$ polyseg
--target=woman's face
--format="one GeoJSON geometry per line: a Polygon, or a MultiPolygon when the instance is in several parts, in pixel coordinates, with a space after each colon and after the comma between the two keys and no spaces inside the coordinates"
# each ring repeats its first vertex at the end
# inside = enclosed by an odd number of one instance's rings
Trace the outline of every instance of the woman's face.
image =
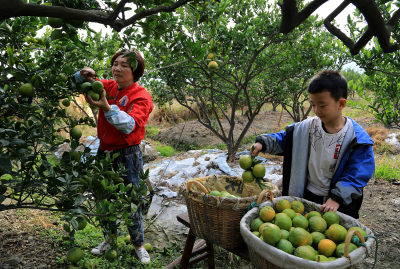
{"type": "Polygon", "coordinates": [[[114,79],[120,87],[126,87],[134,83],[134,78],[130,63],[128,61],[129,57],[124,57],[124,55],[119,55],[115,60],[112,67],[112,74],[114,79]]]}

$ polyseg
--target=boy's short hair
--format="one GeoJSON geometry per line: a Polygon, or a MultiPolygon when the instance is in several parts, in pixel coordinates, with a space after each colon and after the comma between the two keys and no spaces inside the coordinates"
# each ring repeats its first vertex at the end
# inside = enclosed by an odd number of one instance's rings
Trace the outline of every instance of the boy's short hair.
{"type": "Polygon", "coordinates": [[[347,81],[343,75],[339,71],[329,70],[322,70],[315,75],[310,81],[308,87],[308,93],[312,94],[316,93],[320,93],[325,91],[329,91],[332,97],[337,101],[341,98],[347,99],[348,92],[348,88],[347,81]]]}

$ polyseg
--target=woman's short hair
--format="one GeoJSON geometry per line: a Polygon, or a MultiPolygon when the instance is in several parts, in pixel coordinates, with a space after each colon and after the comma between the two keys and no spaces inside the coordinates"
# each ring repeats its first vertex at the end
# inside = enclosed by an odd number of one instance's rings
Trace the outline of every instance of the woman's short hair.
{"type": "Polygon", "coordinates": [[[142,57],[140,52],[137,50],[132,51],[128,50],[123,50],[116,52],[113,56],[111,60],[111,68],[113,65],[115,60],[121,55],[128,55],[132,53],[134,53],[136,54],[137,66],[135,70],[134,71],[131,65],[131,69],[134,77],[134,82],[137,82],[144,73],[145,65],[143,57],[142,57]]]}

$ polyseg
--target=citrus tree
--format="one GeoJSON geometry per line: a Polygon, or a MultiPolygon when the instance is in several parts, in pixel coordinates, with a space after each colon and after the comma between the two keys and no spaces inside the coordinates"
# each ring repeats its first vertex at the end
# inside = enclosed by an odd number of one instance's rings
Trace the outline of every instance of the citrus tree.
{"type": "MultiPolygon", "coordinates": [[[[175,30],[160,36],[158,40],[149,41],[150,51],[146,58],[153,63],[154,68],[149,81],[154,98],[160,105],[174,99],[193,113],[201,124],[210,130],[227,145],[228,160],[233,161],[241,142],[256,116],[267,102],[280,100],[289,106],[284,90],[290,84],[290,80],[307,72],[309,77],[319,67],[317,63],[326,51],[316,49],[318,42],[313,43],[312,39],[322,40],[324,36],[319,35],[312,25],[315,19],[303,24],[292,33],[285,35],[279,34],[279,8],[267,1],[234,1],[227,0],[216,3],[210,3],[203,10],[193,9],[189,6],[179,9],[175,24],[179,25],[175,30]],[[234,136],[238,116],[242,110],[246,118],[245,126],[238,136],[234,136]],[[307,60],[312,53],[313,60],[307,60]],[[306,43],[313,47],[306,48],[306,43]]],[[[328,45],[329,39],[324,44],[328,45]]],[[[336,58],[332,56],[334,63],[336,58]]]]}

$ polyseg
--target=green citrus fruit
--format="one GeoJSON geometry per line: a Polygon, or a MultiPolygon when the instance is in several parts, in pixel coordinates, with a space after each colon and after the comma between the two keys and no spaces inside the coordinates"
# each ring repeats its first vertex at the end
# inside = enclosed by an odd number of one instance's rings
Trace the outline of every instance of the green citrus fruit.
{"type": "Polygon", "coordinates": [[[71,137],[75,139],[79,139],[82,135],[82,131],[77,127],[75,127],[71,129],[70,132],[71,137]]]}
{"type": "Polygon", "coordinates": [[[131,237],[128,233],[123,239],[123,241],[127,244],[129,244],[131,241],[131,237]]]}
{"type": "Polygon", "coordinates": [[[261,163],[254,165],[254,166],[252,170],[252,174],[253,172],[254,177],[259,178],[264,178],[266,171],[265,166],[262,164],[261,163]]]}
{"type": "Polygon", "coordinates": [[[327,224],[326,222],[322,217],[318,216],[311,216],[313,217],[309,218],[309,227],[311,232],[319,232],[323,233],[327,228],[327,224]]]}
{"type": "MultiPolygon", "coordinates": [[[[366,231],[359,227],[355,226],[356,227],[352,227],[347,231],[349,232],[353,230],[356,230],[360,232],[363,237],[365,237],[367,235],[366,231]]],[[[355,237],[359,238],[358,237],[358,236],[354,234],[352,238],[352,242],[355,243],[355,237]]]]}
{"type": "Polygon", "coordinates": [[[290,209],[291,207],[291,206],[290,202],[286,199],[281,199],[275,204],[276,210],[277,212],[281,212],[286,209],[290,209]]]}
{"type": "Polygon", "coordinates": [[[321,214],[317,211],[311,211],[307,213],[307,219],[309,219],[314,216],[317,216],[322,217],[321,214]]]}
{"type": "Polygon", "coordinates": [[[296,212],[292,209],[290,208],[286,208],[288,209],[285,209],[281,212],[286,214],[292,219],[296,216],[296,212]]]}
{"type": "Polygon", "coordinates": [[[242,178],[244,182],[249,183],[253,182],[254,181],[254,177],[251,171],[249,170],[247,170],[242,173],[242,178]]]}
{"type": "Polygon", "coordinates": [[[305,229],[298,227],[295,228],[289,232],[289,240],[293,245],[295,247],[306,245],[309,243],[309,237],[311,236],[305,229]]]}
{"type": "Polygon", "coordinates": [[[268,222],[274,219],[275,215],[275,211],[272,207],[268,206],[266,206],[261,209],[259,213],[260,218],[265,222],[268,222]]]}
{"type": "Polygon", "coordinates": [[[304,205],[301,201],[295,200],[291,203],[291,208],[297,213],[298,213],[302,214],[304,211],[304,205]]]}
{"type": "Polygon", "coordinates": [[[62,102],[62,103],[65,107],[69,107],[70,106],[70,102],[69,99],[64,99],[62,102]]]}
{"type": "Polygon", "coordinates": [[[303,245],[296,248],[294,252],[294,255],[301,258],[313,261],[315,261],[316,257],[317,256],[315,251],[311,246],[307,245],[303,245]]]}
{"type": "Polygon", "coordinates": [[[296,215],[293,219],[293,226],[296,227],[300,227],[304,229],[307,229],[309,224],[309,223],[306,217],[305,217],[301,215],[296,215]]]}
{"type": "Polygon", "coordinates": [[[328,262],[331,260],[327,259],[329,258],[323,255],[317,255],[316,260],[314,261],[321,262],[328,262]]]}
{"type": "Polygon", "coordinates": [[[67,261],[71,263],[76,263],[83,258],[84,254],[82,250],[79,248],[75,247],[68,251],[67,256],[67,261]]]}
{"type": "Polygon", "coordinates": [[[280,232],[280,228],[275,225],[276,226],[268,225],[262,230],[262,234],[264,241],[265,242],[272,245],[276,244],[281,238],[280,232]]]}
{"type": "Polygon", "coordinates": [[[215,55],[213,53],[209,53],[207,57],[207,59],[211,60],[214,59],[215,55]]]}
{"type": "Polygon", "coordinates": [[[100,96],[99,94],[95,92],[90,90],[87,94],[95,101],[96,101],[100,100],[100,96]]]}
{"type": "Polygon", "coordinates": [[[82,230],[86,227],[87,223],[87,222],[86,218],[82,216],[78,216],[76,219],[77,223],[78,223],[78,227],[77,230],[82,230]]]}
{"type": "Polygon", "coordinates": [[[209,194],[210,195],[217,196],[221,196],[221,193],[220,192],[216,190],[212,190],[209,194]]]}
{"type": "Polygon", "coordinates": [[[102,82],[100,81],[94,81],[92,84],[92,90],[97,93],[100,94],[101,94],[104,88],[104,86],[102,82]]]}
{"type": "Polygon", "coordinates": [[[210,61],[208,65],[208,69],[213,70],[219,69],[218,68],[218,63],[215,61],[210,61]]]}
{"type": "Polygon", "coordinates": [[[19,88],[19,93],[23,96],[29,97],[33,97],[34,95],[34,89],[31,83],[26,83],[22,85],[19,88]]]}
{"type": "MultiPolygon", "coordinates": [[[[345,243],[340,243],[342,244],[337,245],[335,252],[336,257],[338,257],[338,258],[343,256],[344,255],[344,251],[345,243]]],[[[355,244],[351,243],[350,242],[349,249],[349,253],[358,248],[357,247],[355,244]]]]}
{"type": "Polygon", "coordinates": [[[333,224],[339,224],[340,219],[339,216],[336,212],[332,211],[328,211],[323,214],[323,218],[327,223],[328,227],[332,225],[333,224]]]}
{"type": "Polygon", "coordinates": [[[281,229],[281,239],[288,239],[289,237],[289,231],[281,229]]]}
{"type": "Polygon", "coordinates": [[[147,252],[148,250],[148,252],[153,250],[153,248],[151,244],[150,243],[146,243],[145,242],[144,247],[146,250],[147,252]]]}
{"type": "Polygon", "coordinates": [[[88,82],[84,82],[81,86],[81,88],[82,92],[86,93],[90,91],[92,88],[92,83],[88,82]]]}
{"type": "Polygon", "coordinates": [[[117,256],[117,251],[114,249],[108,249],[105,253],[105,258],[110,261],[115,259],[117,256]]]}
{"type": "Polygon", "coordinates": [[[275,217],[275,224],[281,228],[279,229],[283,229],[289,231],[292,225],[292,221],[290,217],[287,214],[283,213],[277,213],[275,217]]]}
{"type": "Polygon", "coordinates": [[[289,254],[292,254],[294,250],[294,249],[293,245],[289,241],[285,239],[281,239],[281,241],[280,239],[276,245],[277,248],[289,254]]]}
{"type": "Polygon", "coordinates": [[[313,247],[317,249],[318,248],[318,244],[322,239],[326,239],[325,235],[323,233],[317,232],[313,232],[311,233],[312,239],[312,243],[313,247]]]}
{"type": "Polygon", "coordinates": [[[239,160],[239,164],[241,168],[245,170],[249,170],[251,168],[252,164],[252,159],[250,155],[242,155],[239,160]]]}
{"type": "Polygon", "coordinates": [[[63,24],[63,20],[60,18],[48,17],[48,24],[53,28],[58,28],[62,27],[63,24]]]}
{"type": "Polygon", "coordinates": [[[344,242],[347,234],[347,232],[346,228],[341,225],[337,224],[332,224],[326,231],[326,236],[330,239],[337,243],[344,242]]]}
{"type": "Polygon", "coordinates": [[[70,154],[71,159],[77,161],[78,163],[81,159],[81,152],[74,150],[76,151],[71,151],[70,154]]]}
{"type": "Polygon", "coordinates": [[[255,236],[260,237],[260,233],[257,231],[252,231],[252,232],[255,236]]]}
{"type": "Polygon", "coordinates": [[[264,223],[261,218],[256,218],[251,222],[250,227],[251,231],[259,231],[260,224],[261,226],[264,223]]]}

